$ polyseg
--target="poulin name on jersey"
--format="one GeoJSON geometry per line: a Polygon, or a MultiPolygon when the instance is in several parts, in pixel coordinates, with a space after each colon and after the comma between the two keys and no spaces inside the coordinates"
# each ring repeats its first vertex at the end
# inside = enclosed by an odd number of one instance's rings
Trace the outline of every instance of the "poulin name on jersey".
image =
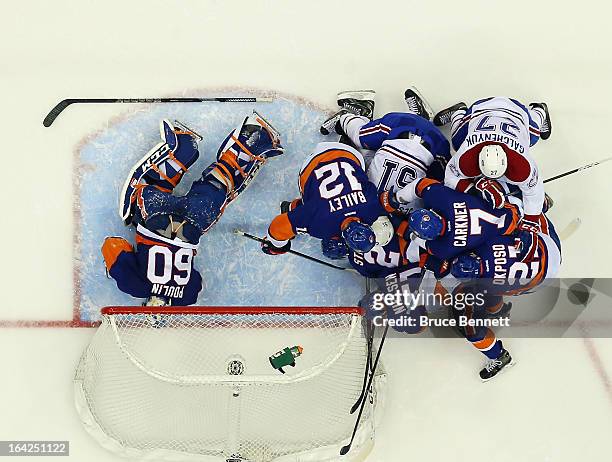
{"type": "Polygon", "coordinates": [[[454,217],[454,237],[453,246],[458,247],[463,247],[467,246],[467,242],[469,231],[469,226],[468,217],[467,206],[465,202],[454,202],[453,206],[455,214],[454,217]]]}
{"type": "Polygon", "coordinates": [[[347,208],[366,203],[366,198],[362,191],[356,191],[333,198],[328,201],[330,212],[334,212],[347,208]]]}
{"type": "Polygon", "coordinates": [[[157,295],[166,297],[171,298],[182,298],[184,294],[184,286],[172,286],[154,283],[151,290],[152,295],[157,295]]]}

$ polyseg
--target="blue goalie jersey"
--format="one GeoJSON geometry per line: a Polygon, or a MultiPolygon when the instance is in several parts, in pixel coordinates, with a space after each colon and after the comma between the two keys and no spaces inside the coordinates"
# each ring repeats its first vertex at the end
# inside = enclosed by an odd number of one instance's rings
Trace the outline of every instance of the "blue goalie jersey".
{"type": "Polygon", "coordinates": [[[134,297],[145,299],[151,296],[161,297],[168,300],[168,305],[191,305],[196,303],[198,294],[202,288],[202,278],[200,274],[193,266],[193,258],[196,253],[196,245],[190,244],[177,239],[172,240],[159,235],[138,224],[136,232],[136,250],[124,238],[110,237],[106,239],[102,247],[102,252],[108,273],[116,282],[120,290],[134,297]]]}

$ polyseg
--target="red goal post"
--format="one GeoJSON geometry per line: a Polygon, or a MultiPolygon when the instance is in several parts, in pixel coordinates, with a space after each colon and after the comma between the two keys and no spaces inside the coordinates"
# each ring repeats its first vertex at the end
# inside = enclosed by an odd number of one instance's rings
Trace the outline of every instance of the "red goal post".
{"type": "Polygon", "coordinates": [[[84,426],[104,447],[125,456],[180,460],[229,461],[360,460],[372,448],[377,405],[382,395],[384,372],[379,370],[373,388],[373,394],[362,416],[353,447],[347,456],[339,457],[339,449],[350,440],[356,416],[349,411],[362,392],[369,353],[361,308],[355,307],[314,307],[202,306],[184,307],[110,306],[102,309],[102,323],[82,357],[75,376],[75,401],[84,426]],[[270,359],[278,352],[294,352],[294,362],[278,370],[270,359]]]}
{"type": "Polygon", "coordinates": [[[101,315],[134,314],[226,314],[294,314],[298,315],[311,314],[317,315],[326,314],[346,314],[363,315],[363,310],[359,307],[331,307],[309,306],[173,306],[159,307],[137,306],[109,306],[101,309],[101,315]]]}

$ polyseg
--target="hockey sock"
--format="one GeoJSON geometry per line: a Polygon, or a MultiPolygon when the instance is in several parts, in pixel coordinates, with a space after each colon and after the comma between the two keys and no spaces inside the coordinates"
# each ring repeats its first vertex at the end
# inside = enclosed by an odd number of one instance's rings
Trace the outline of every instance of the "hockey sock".
{"type": "Polygon", "coordinates": [[[497,339],[493,331],[487,328],[486,333],[484,337],[469,337],[467,338],[473,345],[477,349],[486,356],[491,359],[497,359],[503,350],[503,346],[501,341],[497,339]]]}
{"type": "Polygon", "coordinates": [[[348,113],[350,114],[345,114],[340,117],[339,122],[343,132],[349,137],[353,145],[359,148],[363,147],[360,141],[360,131],[363,126],[370,122],[370,120],[363,116],[359,116],[348,113]]]}
{"type": "Polygon", "coordinates": [[[451,116],[451,138],[454,137],[457,132],[462,124],[463,119],[466,113],[466,109],[462,109],[455,111],[451,116]]]}

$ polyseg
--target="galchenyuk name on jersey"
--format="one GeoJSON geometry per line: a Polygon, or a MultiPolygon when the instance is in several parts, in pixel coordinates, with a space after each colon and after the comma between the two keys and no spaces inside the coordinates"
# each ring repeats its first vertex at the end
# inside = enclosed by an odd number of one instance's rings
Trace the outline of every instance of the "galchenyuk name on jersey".
{"type": "Polygon", "coordinates": [[[525,152],[524,146],[515,139],[509,136],[499,134],[495,133],[475,133],[466,137],[464,143],[467,143],[467,147],[471,147],[474,145],[486,142],[496,142],[501,143],[506,145],[513,150],[522,154],[525,152]]]}
{"type": "Polygon", "coordinates": [[[469,233],[469,224],[467,206],[465,202],[453,202],[454,214],[454,237],[453,246],[458,247],[463,247],[467,246],[467,241],[469,233]]]}
{"type": "Polygon", "coordinates": [[[330,208],[330,212],[334,212],[358,205],[359,204],[364,204],[367,202],[365,196],[362,191],[356,191],[333,198],[328,201],[330,208]]]}
{"type": "Polygon", "coordinates": [[[185,286],[172,286],[153,283],[151,293],[154,295],[160,295],[165,297],[174,298],[182,298],[183,296],[185,286]]]}

